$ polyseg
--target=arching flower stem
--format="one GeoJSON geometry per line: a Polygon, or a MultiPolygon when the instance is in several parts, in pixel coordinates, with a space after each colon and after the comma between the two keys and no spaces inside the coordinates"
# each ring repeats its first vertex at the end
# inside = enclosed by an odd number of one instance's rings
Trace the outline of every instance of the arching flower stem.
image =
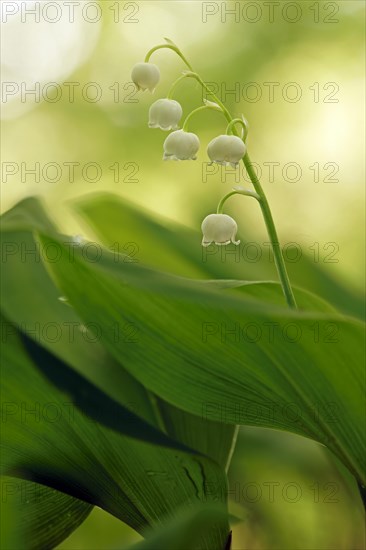
{"type": "Polygon", "coordinates": [[[170,49],[176,53],[182,60],[191,71],[193,70],[191,65],[190,65],[188,61],[180,50],[176,45],[170,43],[158,45],[149,50],[145,57],[145,62],[149,62],[151,55],[156,51],[160,49],[170,49]]]}
{"type": "Polygon", "coordinates": [[[238,118],[234,118],[236,119],[231,120],[226,129],[226,134],[229,134],[228,135],[233,132],[233,128],[234,128],[236,124],[241,124],[243,131],[243,133],[241,137],[244,142],[245,142],[248,134],[249,129],[249,125],[245,119],[238,118]]]}
{"type": "Polygon", "coordinates": [[[255,198],[256,200],[260,202],[260,198],[258,194],[252,191],[242,189],[244,190],[234,190],[230,192],[222,198],[218,205],[217,210],[217,214],[222,214],[223,212],[223,207],[225,203],[230,197],[238,194],[255,198]]]}
{"type": "MultiPolygon", "coordinates": [[[[262,213],[272,248],[276,267],[285,298],[289,307],[295,309],[297,308],[296,302],[289,279],[276,229],[268,201],[260,182],[251,163],[248,153],[246,153],[242,159],[247,172],[255,190],[262,213]]],[[[149,50],[145,58],[145,62],[148,62],[151,56],[156,50],[164,48],[173,50],[185,63],[189,70],[185,72],[183,76],[193,78],[199,82],[201,86],[220,108],[226,119],[233,135],[240,136],[235,126],[240,119],[233,118],[227,108],[211,89],[207,86],[198,73],[194,72],[192,67],[178,47],[169,40],[167,44],[159,45],[149,50]]],[[[242,191],[236,194],[244,194],[242,191]]]]}
{"type": "Polygon", "coordinates": [[[170,88],[168,93],[167,96],[168,99],[173,99],[173,95],[178,84],[182,81],[187,78],[187,76],[184,72],[184,74],[174,81],[170,88]]]}
{"type": "Polygon", "coordinates": [[[211,105],[204,105],[195,109],[188,114],[183,124],[182,128],[184,131],[188,131],[188,126],[189,122],[194,115],[201,111],[209,109],[221,112],[221,110],[219,107],[215,107],[211,105]]]}

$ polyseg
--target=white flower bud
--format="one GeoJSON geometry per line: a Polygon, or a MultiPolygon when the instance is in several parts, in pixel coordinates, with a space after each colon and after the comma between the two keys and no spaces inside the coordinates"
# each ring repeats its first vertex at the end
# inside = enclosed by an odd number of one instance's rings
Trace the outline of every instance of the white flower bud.
{"type": "Polygon", "coordinates": [[[207,153],[211,161],[224,165],[229,164],[235,168],[246,152],[246,147],[243,141],[239,137],[231,135],[220,135],[212,140],[209,144],[207,149],[207,153]]]}
{"type": "Polygon", "coordinates": [[[160,73],[159,69],[155,64],[149,63],[136,63],[132,69],[131,78],[138,90],[143,90],[143,91],[147,89],[151,92],[153,92],[160,79],[160,73]]]}
{"type": "Polygon", "coordinates": [[[196,159],[196,154],[199,148],[200,144],[199,138],[193,133],[186,132],[182,130],[177,130],[168,135],[164,143],[164,153],[163,160],[183,160],[196,159]]]}
{"type": "Polygon", "coordinates": [[[173,129],[178,128],[178,124],[181,118],[183,113],[181,105],[177,101],[165,98],[167,99],[160,99],[154,102],[151,106],[149,112],[149,128],[159,128],[163,130],[169,130],[173,129]]]}
{"type": "Polygon", "coordinates": [[[218,245],[226,245],[231,242],[237,246],[241,241],[235,241],[237,230],[237,225],[234,219],[227,215],[223,214],[209,214],[203,221],[201,226],[203,235],[202,246],[208,247],[213,242],[218,245]]]}

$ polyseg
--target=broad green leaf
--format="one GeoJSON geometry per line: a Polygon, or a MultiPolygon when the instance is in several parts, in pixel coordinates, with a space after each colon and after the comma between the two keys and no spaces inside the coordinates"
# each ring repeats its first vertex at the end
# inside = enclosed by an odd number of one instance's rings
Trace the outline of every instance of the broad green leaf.
{"type": "MultiPolygon", "coordinates": [[[[88,396],[91,401],[103,396],[96,396],[96,387],[92,395],[93,384],[88,383],[97,381],[98,387],[125,406],[125,432],[137,437],[162,444],[164,440],[164,436],[140,421],[138,416],[129,412],[136,413],[156,426],[154,415],[146,390],[121,367],[116,368],[116,363],[101,345],[99,339],[83,329],[82,322],[70,305],[59,300],[60,292],[55,286],[46,271],[41,260],[42,253],[33,236],[29,231],[29,226],[35,228],[43,226],[55,232],[54,227],[37,201],[30,199],[5,214],[2,218],[2,284],[1,289],[2,307],[7,317],[23,332],[42,344],[56,356],[72,365],[86,380],[69,371],[59,375],[58,379],[66,392],[68,383],[74,400],[85,396],[83,385],[89,388],[88,396]],[[68,372],[72,379],[65,378],[68,372]],[[26,208],[21,207],[26,203],[26,208]]],[[[11,325],[4,324],[2,337],[6,338],[7,331],[12,331],[11,325]]],[[[120,421],[119,428],[123,425],[123,410],[119,408],[117,417],[120,421]]],[[[118,337],[116,328],[111,326],[111,331],[118,337]]],[[[105,408],[100,407],[94,412],[102,412],[105,408]]],[[[86,402],[78,404],[86,406],[86,402]]]]}
{"type": "MultiPolygon", "coordinates": [[[[36,243],[33,236],[25,231],[28,225],[39,228],[40,220],[48,220],[37,202],[30,199],[17,206],[17,210],[24,212],[24,219],[12,209],[3,218],[3,252],[7,261],[3,267],[3,293],[2,300],[6,315],[22,330],[40,342],[55,355],[68,362],[88,380],[84,383],[90,387],[89,380],[98,385],[104,392],[149,421],[156,423],[151,405],[154,398],[106,353],[91,333],[87,335],[79,330],[82,323],[71,306],[59,301],[60,292],[50,279],[40,259],[45,252],[36,243]],[[21,293],[18,289],[26,288],[29,283],[32,287],[32,292],[21,293]],[[17,224],[24,230],[20,233],[16,232],[17,224]],[[53,337],[53,327],[56,327],[56,338],[53,337]],[[32,216],[36,218],[32,224],[32,216]],[[25,262],[27,270],[23,269],[25,262]]],[[[235,427],[190,414],[171,406],[162,400],[158,400],[156,406],[161,408],[167,433],[175,439],[217,460],[219,464],[226,467],[229,461],[235,427]]],[[[157,442],[164,443],[164,439],[146,429],[142,429],[137,418],[132,422],[127,413],[124,426],[127,434],[133,430],[136,437],[149,440],[155,435],[157,442]]],[[[83,395],[83,383],[80,377],[74,376],[72,380],[64,379],[64,383],[68,383],[73,390],[72,397],[80,406],[84,406],[84,412],[90,412],[90,407],[85,402],[81,403],[76,392],[79,387],[79,395],[83,395]]],[[[265,292],[266,285],[260,285],[265,297],[282,303],[282,292],[277,285],[269,284],[269,292],[265,292]]],[[[206,283],[220,288],[236,287],[243,284],[237,281],[211,281],[206,283]]],[[[117,336],[119,332],[123,336],[123,330],[119,331],[115,322],[111,333],[117,336]]],[[[261,289],[257,292],[258,285],[254,285],[252,293],[261,294],[261,289]]],[[[44,226],[54,229],[51,223],[47,221],[44,226]]],[[[101,412],[106,408],[99,407],[94,410],[101,412]]],[[[248,292],[249,285],[241,287],[248,292]]],[[[126,347],[134,342],[125,342],[126,347]]],[[[298,299],[301,305],[301,295],[298,299]]],[[[118,417],[122,421],[121,413],[118,417]]]]}
{"type": "MultiPolygon", "coordinates": [[[[53,370],[47,370],[47,361],[42,373],[68,393],[73,402],[87,414],[93,413],[99,415],[98,420],[133,437],[164,445],[173,445],[172,441],[154,427],[156,421],[146,390],[129,374],[114,361],[96,338],[81,331],[82,323],[71,307],[66,305],[58,300],[60,293],[54,285],[41,262],[37,260],[37,256],[30,255],[24,270],[24,251],[36,250],[36,243],[30,233],[5,232],[2,236],[2,251],[14,248],[14,253],[7,257],[2,270],[3,276],[1,290],[4,313],[23,333],[40,342],[55,355],[53,370]],[[73,366],[75,371],[62,364],[56,370],[57,357],[73,366]],[[20,290],[30,288],[30,292],[20,290]]],[[[14,330],[11,324],[3,323],[2,330],[4,340],[14,330]]],[[[33,346],[41,356],[45,354],[40,347],[33,346]]]]}
{"type": "MultiPolygon", "coordinates": [[[[27,231],[31,225],[34,230],[41,229],[46,229],[50,231],[56,231],[56,227],[47,216],[40,202],[32,198],[27,198],[22,201],[2,215],[0,219],[1,221],[0,226],[1,230],[10,232],[14,231],[27,231]]],[[[15,247],[12,242],[4,252],[6,258],[15,254],[19,251],[15,247]]],[[[34,247],[32,248],[23,250],[24,258],[28,253],[32,258],[32,250],[34,253],[34,247]]],[[[1,259],[5,259],[3,255],[1,259]]]]}
{"type": "MultiPolygon", "coordinates": [[[[50,350],[55,355],[72,366],[92,383],[97,381],[99,386],[109,395],[131,409],[138,410],[141,416],[152,419],[151,407],[147,404],[145,392],[123,368],[115,368],[115,362],[102,346],[99,335],[94,336],[82,322],[72,307],[65,302],[60,301],[61,294],[48,275],[41,260],[42,253],[27,225],[16,212],[23,212],[26,220],[29,207],[32,212],[35,201],[26,201],[27,207],[20,205],[2,217],[1,247],[2,253],[2,279],[1,292],[2,308],[7,318],[21,330],[50,350]],[[13,219],[19,219],[19,227],[24,231],[16,230],[13,219]]],[[[128,340],[131,334],[131,327],[126,329],[113,326],[109,328],[116,338],[128,340]]],[[[37,220],[41,219],[37,210],[37,220]]]]}
{"type": "MultiPolygon", "coordinates": [[[[150,425],[109,397],[102,391],[77,373],[67,365],[24,334],[19,334],[22,342],[35,367],[52,383],[60,390],[65,392],[74,406],[91,419],[119,433],[145,441],[173,449],[190,450],[167,436],[162,432],[150,425]]],[[[9,326],[6,332],[9,336],[9,326]]]]}
{"type": "MultiPolygon", "coordinates": [[[[195,231],[166,219],[157,219],[153,213],[147,212],[114,195],[98,193],[78,199],[74,207],[105,245],[128,255],[134,260],[151,265],[162,271],[169,271],[186,277],[207,277],[259,280],[268,279],[277,279],[274,263],[270,259],[269,246],[257,242],[252,228],[243,228],[242,244],[249,246],[247,258],[240,247],[216,247],[212,245],[207,249],[201,249],[200,244],[201,237],[198,226],[195,231]],[[249,251],[251,242],[253,250],[249,251]],[[257,252],[259,257],[255,260],[257,252]]],[[[301,258],[297,261],[287,261],[287,267],[291,281],[296,285],[310,290],[346,313],[364,319],[364,308],[363,297],[356,294],[348,286],[340,284],[334,277],[309,255],[305,249],[301,249],[301,258]]],[[[288,247],[288,258],[296,258],[299,250],[294,247],[288,247]]],[[[284,303],[283,296],[279,293],[279,299],[284,303]]],[[[333,250],[329,247],[327,255],[333,250]]]]}
{"type": "Polygon", "coordinates": [[[236,440],[237,432],[237,428],[235,425],[214,421],[201,415],[202,416],[195,415],[178,408],[168,403],[162,399],[157,399],[157,404],[166,432],[174,439],[203,454],[212,458],[227,471],[229,467],[236,440]]]}
{"type": "Polygon", "coordinates": [[[75,262],[67,262],[66,247],[61,241],[42,236],[42,246],[57,245],[63,252],[57,264],[48,264],[49,269],[84,321],[94,321],[105,327],[112,322],[123,324],[127,319],[137,327],[140,335],[136,344],[127,349],[105,334],[104,344],[141,383],[171,404],[197,415],[203,414],[212,419],[234,424],[249,424],[289,430],[318,440],[333,450],[356,475],[363,477],[364,449],[362,431],[364,427],[362,361],[363,326],[359,323],[330,312],[294,311],[246,298],[238,293],[218,291],[204,283],[163,274],[133,263],[116,263],[112,255],[106,250],[98,263],[87,263],[80,250],[75,251],[75,262]],[[288,406],[295,406],[296,411],[288,412],[288,406]]]}
{"type": "Polygon", "coordinates": [[[2,507],[11,514],[11,536],[1,547],[7,550],[17,550],[21,547],[25,549],[34,550],[41,548],[52,548],[61,542],[84,521],[92,509],[91,505],[50,488],[33,482],[5,476],[1,480],[2,507]]]}
{"type": "Polygon", "coordinates": [[[17,514],[15,508],[15,504],[10,502],[4,503],[5,498],[2,492],[2,505],[0,508],[0,547],[4,549],[15,550],[24,546],[22,537],[18,530],[15,529],[16,523],[16,518],[17,514]]]}
{"type": "MultiPolygon", "coordinates": [[[[89,503],[99,506],[127,523],[138,531],[143,532],[148,526],[155,527],[160,523],[162,517],[174,518],[180,508],[214,500],[225,494],[226,481],[222,470],[211,460],[202,456],[174,451],[140,442],[120,435],[79,413],[65,395],[45,380],[33,366],[19,336],[14,333],[9,338],[4,349],[2,398],[4,403],[2,470],[4,474],[30,480],[53,488],[89,503]]],[[[210,531],[201,548],[222,550],[228,531],[227,519],[210,531]]]]}
{"type": "MultiPolygon", "coordinates": [[[[159,416],[157,400],[107,353],[100,344],[99,337],[80,329],[84,326],[69,303],[59,301],[60,293],[48,275],[41,261],[42,251],[29,230],[43,226],[55,232],[55,227],[51,224],[39,203],[33,199],[27,199],[5,214],[2,218],[2,240],[3,268],[2,303],[7,317],[23,332],[39,342],[56,356],[70,364],[86,379],[85,383],[80,377],[59,377],[58,384],[63,379],[63,388],[67,382],[74,399],[80,407],[85,406],[83,384],[91,388],[89,381],[126,408],[158,427],[156,412],[159,416]],[[25,291],[30,285],[32,292],[25,291]]],[[[169,425],[163,428],[174,438],[181,437],[181,442],[202,452],[226,466],[232,445],[232,439],[235,428],[208,420],[204,420],[174,409],[171,414],[176,418],[177,426],[170,420],[169,425]]],[[[125,431],[140,438],[150,440],[154,436],[156,442],[167,443],[162,436],[141,425],[137,417],[131,422],[130,414],[126,413],[125,431]]],[[[126,346],[133,345],[134,335],[134,327],[127,322],[124,328],[115,324],[109,328],[114,337],[123,340],[126,346]]],[[[123,428],[121,410],[119,414],[119,429],[123,428]]],[[[165,411],[170,406],[159,399],[165,411]]],[[[94,410],[101,412],[105,409],[100,407],[94,410]]],[[[91,412],[89,407],[83,412],[91,412]]],[[[89,401],[93,399],[89,393],[89,401]]]]}
{"type": "MultiPolygon", "coordinates": [[[[209,506],[199,507],[188,512],[184,510],[178,518],[161,527],[156,533],[146,533],[146,540],[129,547],[128,550],[194,550],[200,547],[200,539],[206,536],[216,522],[221,522],[224,518],[224,512],[217,507],[209,506]]],[[[230,533],[223,550],[230,550],[231,536],[230,533]]]]}

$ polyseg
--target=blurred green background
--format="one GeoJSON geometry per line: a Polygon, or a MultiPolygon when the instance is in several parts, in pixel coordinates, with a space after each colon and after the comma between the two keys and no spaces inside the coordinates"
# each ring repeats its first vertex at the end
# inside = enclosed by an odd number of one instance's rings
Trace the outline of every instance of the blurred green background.
{"type": "MultiPolygon", "coordinates": [[[[65,233],[85,233],[85,228],[70,207],[70,199],[105,190],[196,230],[199,248],[201,219],[215,210],[218,200],[237,183],[233,174],[220,170],[203,178],[208,169],[205,148],[210,139],[225,131],[225,122],[215,113],[199,114],[189,127],[200,136],[201,146],[197,162],[163,163],[162,146],[166,133],[147,129],[148,108],[152,101],[166,95],[170,85],[184,68],[181,60],[168,50],[155,53],[151,60],[160,66],[162,80],[154,95],[134,93],[130,80],[131,67],[166,36],[177,43],[205,81],[215,83],[219,95],[234,115],[243,113],[250,123],[248,147],[252,161],[258,164],[283,244],[294,242],[329,277],[351,293],[356,301],[363,301],[364,275],[364,110],[364,3],[359,1],[274,3],[262,2],[236,2],[154,1],[139,2],[79,2],[71,22],[69,9],[60,1],[60,10],[41,13],[39,22],[20,8],[3,26],[2,57],[2,212],[28,195],[42,195],[49,211],[65,233]],[[272,179],[269,163],[276,163],[272,179]],[[326,261],[332,249],[335,261],[326,261]],[[26,171],[39,170],[39,177],[26,171]],[[50,22],[60,12],[60,20],[50,22]]],[[[234,550],[307,549],[360,549],[364,547],[362,515],[357,499],[328,455],[318,445],[296,436],[250,428],[242,430],[230,477],[231,490],[245,489],[250,482],[263,492],[257,503],[250,490],[246,498],[233,496],[233,513],[245,517],[243,522],[235,527],[234,550]],[[281,493],[288,482],[301,487],[301,498],[293,503],[281,493]],[[268,497],[268,482],[278,483],[273,503],[268,497]],[[333,486],[337,488],[334,502],[326,502],[333,486]],[[318,503],[314,495],[315,486],[319,488],[318,503]]],[[[96,509],[82,526],[59,547],[65,550],[113,548],[140,538],[121,523],[96,509]]],[[[239,198],[228,203],[226,211],[237,219],[241,241],[263,244],[268,241],[258,208],[250,200],[239,198]]],[[[185,115],[202,103],[202,94],[197,83],[188,80],[177,88],[175,98],[182,103],[185,115]]],[[[254,264],[240,262],[241,278],[253,278],[254,264]]],[[[35,2],[23,2],[29,9],[35,2]]]]}

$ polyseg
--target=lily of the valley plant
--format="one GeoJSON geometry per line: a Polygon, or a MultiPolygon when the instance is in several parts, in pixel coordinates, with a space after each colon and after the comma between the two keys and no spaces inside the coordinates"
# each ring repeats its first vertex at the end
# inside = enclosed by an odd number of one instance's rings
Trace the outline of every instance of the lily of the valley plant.
{"type": "Polygon", "coordinates": [[[238,245],[240,241],[236,240],[237,224],[235,220],[223,212],[223,207],[227,199],[234,195],[242,195],[251,197],[257,200],[261,209],[270,240],[279,277],[285,298],[289,307],[296,308],[296,303],[287,273],[271,211],[265,194],[258,178],[252,166],[247,150],[246,140],[248,133],[248,124],[243,115],[239,117],[233,117],[221,100],[208,88],[198,73],[194,71],[192,67],[178,47],[170,39],[165,39],[166,43],[154,47],[147,53],[144,63],[138,63],[133,67],[131,77],[138,90],[145,90],[154,91],[160,80],[160,72],[157,66],[149,61],[155,51],[166,48],[174,51],[183,61],[187,68],[177,80],[173,82],[166,98],[159,99],[152,104],[149,111],[149,128],[159,128],[165,131],[173,130],[166,139],[163,146],[164,150],[163,160],[195,160],[200,146],[200,141],[197,135],[188,131],[188,126],[192,116],[204,109],[209,109],[221,112],[227,121],[226,133],[212,138],[207,147],[207,154],[211,162],[223,165],[230,165],[235,168],[242,160],[255,190],[246,190],[240,186],[235,188],[221,199],[218,205],[216,213],[209,214],[202,222],[202,246],[207,246],[213,243],[224,245],[231,243],[238,245]],[[177,129],[183,113],[182,106],[172,98],[178,83],[189,78],[196,79],[213,101],[204,100],[203,103],[186,116],[181,129],[177,129]],[[240,125],[240,133],[236,129],[240,125]]]}

